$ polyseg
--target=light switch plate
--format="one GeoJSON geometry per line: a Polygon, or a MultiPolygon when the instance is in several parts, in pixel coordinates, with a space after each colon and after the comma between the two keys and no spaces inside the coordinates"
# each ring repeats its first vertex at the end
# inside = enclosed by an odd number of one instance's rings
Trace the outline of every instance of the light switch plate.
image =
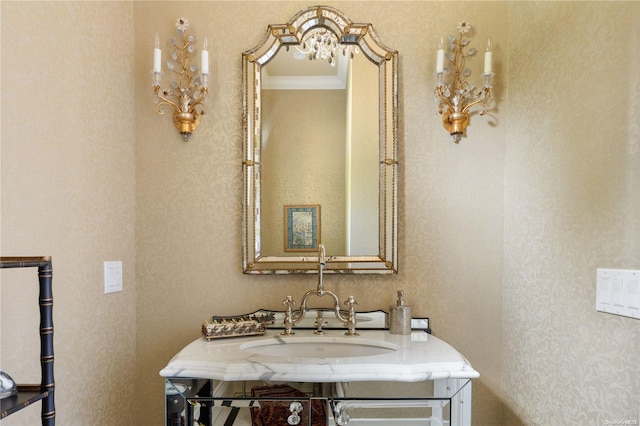
{"type": "Polygon", "coordinates": [[[608,269],[600,268],[597,271],[596,308],[598,311],[640,319],[640,270],[634,270],[608,269]]]}
{"type": "Polygon", "coordinates": [[[122,272],[122,261],[109,261],[104,263],[104,290],[105,294],[122,291],[123,287],[122,272]]]}

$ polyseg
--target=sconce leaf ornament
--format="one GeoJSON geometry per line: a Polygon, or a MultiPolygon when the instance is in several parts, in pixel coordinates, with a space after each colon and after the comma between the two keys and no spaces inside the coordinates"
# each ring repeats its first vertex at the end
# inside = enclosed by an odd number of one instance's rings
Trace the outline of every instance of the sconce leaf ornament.
{"type": "Polygon", "coordinates": [[[483,86],[479,88],[469,83],[467,79],[471,74],[471,69],[466,66],[466,59],[476,55],[477,49],[469,46],[471,41],[467,35],[471,33],[472,27],[468,21],[460,21],[457,26],[458,36],[449,36],[447,46],[448,50],[445,55],[442,36],[436,59],[436,76],[435,99],[437,111],[442,115],[442,121],[443,125],[453,138],[455,143],[459,143],[469,123],[469,112],[472,107],[477,106],[481,107],[480,115],[484,115],[492,105],[490,94],[492,87],[491,81],[494,75],[492,71],[492,55],[490,42],[488,39],[484,60],[483,86]],[[450,67],[444,65],[444,58],[450,63],[450,67]]]}
{"type": "Polygon", "coordinates": [[[182,17],[176,20],[176,30],[179,37],[178,42],[173,38],[169,39],[170,50],[170,58],[165,65],[171,72],[173,77],[168,88],[161,88],[161,79],[163,73],[161,69],[161,53],[159,38],[157,34],[155,43],[154,54],[153,83],[156,106],[156,112],[160,115],[165,114],[162,108],[165,104],[174,108],[173,118],[174,124],[186,143],[191,134],[199,125],[201,115],[205,114],[205,109],[203,103],[208,93],[209,67],[207,41],[205,36],[201,52],[201,66],[199,71],[196,65],[191,63],[191,57],[195,50],[196,37],[188,33],[190,24],[188,19],[182,17]]]}

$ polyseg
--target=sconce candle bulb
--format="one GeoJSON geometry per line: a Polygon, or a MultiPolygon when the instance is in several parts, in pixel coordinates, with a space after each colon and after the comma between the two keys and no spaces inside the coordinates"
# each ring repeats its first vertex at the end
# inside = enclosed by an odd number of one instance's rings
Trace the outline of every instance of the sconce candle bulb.
{"type": "Polygon", "coordinates": [[[191,134],[198,126],[200,122],[200,116],[206,113],[203,104],[208,92],[209,63],[206,37],[201,53],[201,68],[199,73],[196,65],[191,65],[190,56],[194,49],[195,36],[188,35],[189,21],[183,17],[176,21],[177,32],[182,42],[181,45],[174,40],[170,40],[171,51],[170,55],[171,61],[167,61],[167,66],[176,78],[167,89],[161,89],[161,53],[159,37],[156,33],[153,69],[153,81],[154,93],[157,97],[156,112],[161,115],[163,114],[162,105],[169,105],[174,108],[173,122],[186,143],[191,134]]]}
{"type": "Polygon", "coordinates": [[[206,37],[205,36],[203,43],[203,45],[201,53],[201,72],[204,76],[209,74],[209,68],[208,41],[206,37]]]}
{"type": "Polygon", "coordinates": [[[443,38],[441,35],[439,45],[437,52],[436,69],[437,74],[438,73],[442,73],[444,70],[444,47],[443,38]]]}
{"type": "Polygon", "coordinates": [[[155,36],[154,55],[154,59],[153,72],[156,73],[160,73],[161,71],[161,58],[162,54],[160,46],[160,41],[158,33],[156,33],[155,36]]]}
{"type": "Polygon", "coordinates": [[[459,37],[449,36],[448,41],[449,54],[445,54],[444,47],[441,43],[437,53],[435,99],[438,113],[442,116],[443,127],[450,133],[455,143],[459,143],[470,121],[469,110],[475,106],[481,107],[480,115],[484,115],[490,103],[491,81],[493,77],[491,43],[488,39],[484,57],[483,84],[481,88],[477,88],[466,81],[471,72],[465,65],[466,59],[475,55],[477,50],[469,47],[470,40],[467,35],[472,28],[468,22],[463,21],[458,24],[459,37]],[[452,68],[444,67],[445,57],[450,63],[452,68]]]}
{"type": "Polygon", "coordinates": [[[484,74],[491,74],[492,72],[492,59],[491,44],[490,39],[487,39],[486,50],[485,49],[484,62],[484,74]]]}

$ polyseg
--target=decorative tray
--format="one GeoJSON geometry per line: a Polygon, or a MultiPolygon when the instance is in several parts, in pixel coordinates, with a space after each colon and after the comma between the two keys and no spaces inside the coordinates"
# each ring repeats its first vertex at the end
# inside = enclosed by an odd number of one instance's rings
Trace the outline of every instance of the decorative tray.
{"type": "Polygon", "coordinates": [[[238,337],[254,335],[264,335],[266,332],[266,326],[274,323],[275,315],[273,312],[267,312],[261,315],[253,314],[240,316],[224,317],[213,317],[211,322],[204,321],[202,324],[202,334],[208,340],[220,338],[238,337]]]}

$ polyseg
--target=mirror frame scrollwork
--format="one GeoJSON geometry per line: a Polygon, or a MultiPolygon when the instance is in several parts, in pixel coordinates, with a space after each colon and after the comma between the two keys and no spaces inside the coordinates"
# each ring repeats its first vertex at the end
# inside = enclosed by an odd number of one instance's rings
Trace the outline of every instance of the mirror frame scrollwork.
{"type": "Polygon", "coordinates": [[[379,225],[378,254],[359,256],[332,256],[328,253],[325,273],[394,274],[398,269],[397,225],[398,219],[398,204],[397,181],[398,171],[397,140],[398,94],[397,75],[398,53],[382,44],[370,23],[363,24],[350,22],[349,18],[335,8],[323,6],[313,6],[299,12],[286,24],[269,25],[265,37],[256,47],[242,53],[243,97],[243,159],[242,164],[244,181],[242,230],[243,250],[243,273],[252,274],[316,273],[317,255],[293,256],[271,256],[261,254],[261,220],[260,216],[261,198],[260,176],[261,144],[261,70],[277,53],[281,47],[298,45],[308,31],[320,27],[330,29],[343,44],[359,46],[360,51],[379,69],[379,138],[378,143],[379,172],[378,221],[379,225]]]}

